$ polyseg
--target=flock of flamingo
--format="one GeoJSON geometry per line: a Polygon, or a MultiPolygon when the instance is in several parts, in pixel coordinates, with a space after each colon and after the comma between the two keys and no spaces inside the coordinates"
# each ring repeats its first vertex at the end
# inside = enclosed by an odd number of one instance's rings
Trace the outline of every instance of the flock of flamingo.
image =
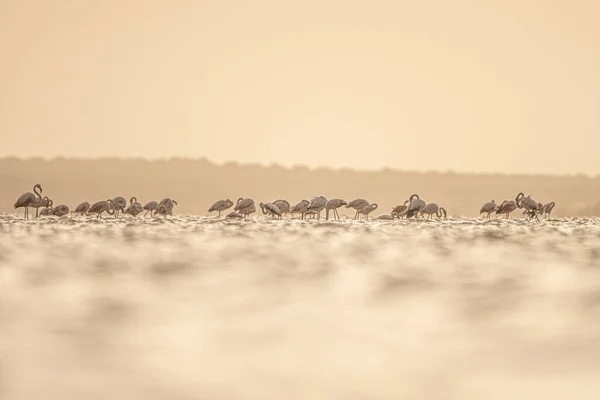
{"type": "MultiPolygon", "coordinates": [[[[165,198],[159,202],[151,201],[143,206],[138,202],[136,197],[131,197],[129,207],[125,198],[119,196],[112,199],[98,201],[91,205],[87,201],[78,205],[73,212],[80,215],[96,214],[98,219],[104,212],[115,217],[119,217],[119,211],[123,214],[129,214],[135,217],[146,210],[145,216],[149,212],[153,215],[171,215],[173,209],[177,202],[169,198],[165,198]]],[[[53,200],[46,196],[42,198],[41,194],[43,191],[41,184],[36,184],[33,189],[33,193],[29,192],[25,193],[18,198],[14,204],[14,208],[25,208],[24,218],[29,219],[29,208],[34,208],[36,211],[36,217],[40,216],[49,216],[51,215],[61,217],[69,213],[70,209],[67,205],[61,204],[54,207],[53,200]]]]}
{"type": "MultiPolygon", "coordinates": [[[[330,212],[334,219],[339,220],[338,208],[344,206],[355,210],[354,220],[359,220],[363,215],[368,221],[370,213],[378,208],[378,203],[370,203],[364,199],[356,199],[348,203],[341,199],[327,199],[322,196],[315,196],[310,201],[302,200],[292,207],[287,200],[280,199],[272,202],[258,204],[262,213],[280,220],[284,214],[299,214],[302,220],[308,216],[320,220],[322,211],[325,211],[325,219],[329,220],[330,212]]],[[[153,216],[161,215],[165,217],[172,214],[173,209],[177,202],[168,197],[159,202],[151,201],[142,206],[135,197],[130,198],[129,206],[125,198],[119,196],[112,199],[98,201],[91,205],[86,201],[76,207],[73,213],[84,215],[96,215],[98,220],[104,212],[116,218],[121,214],[128,214],[135,217],[145,211],[144,217],[149,213],[153,216]]],[[[520,192],[514,200],[505,200],[498,206],[494,200],[483,205],[480,210],[480,214],[487,214],[485,218],[490,219],[492,213],[503,214],[510,219],[510,213],[521,208],[529,220],[535,218],[539,221],[538,215],[549,217],[555,205],[554,201],[546,204],[537,202],[520,192]]],[[[390,214],[378,216],[377,220],[389,220],[404,218],[447,218],[447,211],[435,203],[427,203],[416,194],[412,194],[404,203],[393,208],[390,214]]],[[[36,184],[31,192],[24,193],[15,201],[14,209],[24,208],[24,218],[29,219],[29,207],[36,210],[36,216],[64,216],[70,213],[69,206],[62,204],[54,206],[53,200],[46,196],[42,197],[43,190],[41,184],[36,184]]],[[[233,211],[225,216],[229,219],[246,219],[256,211],[255,202],[250,198],[239,198],[235,204],[229,199],[216,201],[207,212],[217,212],[219,219],[223,212],[233,207],[233,211]]]]}

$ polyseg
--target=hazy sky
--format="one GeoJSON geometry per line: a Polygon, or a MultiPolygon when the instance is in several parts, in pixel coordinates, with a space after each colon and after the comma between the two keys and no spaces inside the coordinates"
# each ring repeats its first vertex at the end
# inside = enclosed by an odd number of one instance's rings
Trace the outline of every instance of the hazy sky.
{"type": "Polygon", "coordinates": [[[0,156],[66,156],[205,157],[218,162],[228,161],[339,166],[367,169],[386,167],[413,170],[443,170],[600,174],[600,2],[596,0],[412,1],[265,1],[161,1],[0,0],[0,156]]]}

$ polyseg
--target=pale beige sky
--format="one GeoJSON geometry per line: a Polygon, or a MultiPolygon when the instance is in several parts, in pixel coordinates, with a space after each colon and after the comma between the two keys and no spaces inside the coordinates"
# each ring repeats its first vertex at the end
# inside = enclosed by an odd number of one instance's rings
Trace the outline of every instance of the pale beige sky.
{"type": "Polygon", "coordinates": [[[439,170],[600,174],[600,2],[592,0],[569,1],[507,0],[499,2],[477,0],[431,1],[293,1],[271,0],[224,1],[92,0],[0,0],[0,156],[66,156],[205,157],[218,162],[227,161],[338,166],[366,169],[385,167],[413,170],[439,170]]]}

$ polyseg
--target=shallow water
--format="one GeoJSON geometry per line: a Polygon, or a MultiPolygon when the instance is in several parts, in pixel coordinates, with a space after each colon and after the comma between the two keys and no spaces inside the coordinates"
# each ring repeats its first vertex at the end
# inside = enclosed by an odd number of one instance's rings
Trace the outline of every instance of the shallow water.
{"type": "Polygon", "coordinates": [[[0,399],[95,399],[118,398],[170,399],[533,399],[598,399],[600,387],[600,219],[564,219],[538,222],[458,219],[439,221],[330,222],[287,220],[218,221],[212,218],[176,216],[170,219],[41,219],[27,222],[12,216],[0,216],[0,399]]]}

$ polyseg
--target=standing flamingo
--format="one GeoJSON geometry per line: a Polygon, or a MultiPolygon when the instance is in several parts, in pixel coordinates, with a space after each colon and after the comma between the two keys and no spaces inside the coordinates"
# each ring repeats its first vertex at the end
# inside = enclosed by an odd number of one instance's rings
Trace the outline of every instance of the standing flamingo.
{"type": "Polygon", "coordinates": [[[226,210],[233,206],[233,202],[229,199],[225,199],[227,200],[220,200],[214,203],[208,210],[208,212],[212,212],[217,211],[218,213],[218,218],[220,218],[221,212],[226,210]]]}
{"type": "Polygon", "coordinates": [[[516,196],[515,200],[517,204],[518,208],[524,208],[527,210],[535,210],[538,208],[538,204],[535,200],[531,199],[531,196],[529,195],[525,197],[523,193],[521,192],[516,196]]]}
{"type": "Polygon", "coordinates": [[[352,208],[356,210],[355,217],[354,219],[357,220],[359,217],[359,213],[361,209],[369,205],[368,201],[364,199],[355,199],[346,205],[346,208],[352,208]]]}
{"type": "Polygon", "coordinates": [[[490,219],[490,214],[496,211],[497,206],[494,199],[491,200],[493,201],[484,204],[481,208],[480,210],[480,214],[485,213],[487,213],[487,215],[486,219],[490,219]]]}
{"type": "Polygon", "coordinates": [[[326,211],[326,220],[328,220],[328,218],[330,210],[333,210],[333,213],[334,219],[340,220],[340,218],[337,209],[340,207],[349,204],[345,201],[340,199],[330,199],[332,200],[328,200],[325,207],[326,211]]]}
{"type": "Polygon", "coordinates": [[[42,199],[41,194],[43,190],[40,184],[36,184],[33,188],[33,193],[29,192],[23,194],[18,198],[14,204],[14,209],[21,208],[25,208],[24,219],[28,219],[29,215],[28,208],[38,201],[41,203],[42,199]]]}

